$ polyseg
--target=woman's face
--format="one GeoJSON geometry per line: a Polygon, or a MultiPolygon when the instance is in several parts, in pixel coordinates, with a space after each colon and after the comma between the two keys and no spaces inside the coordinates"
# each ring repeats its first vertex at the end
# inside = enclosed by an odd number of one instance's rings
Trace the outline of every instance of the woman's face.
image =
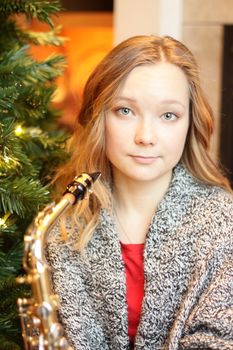
{"type": "Polygon", "coordinates": [[[189,125],[189,86],[186,76],[180,68],[172,64],[165,62],[160,62],[156,64],[140,66],[133,69],[128,76],[108,110],[106,114],[105,126],[106,130],[106,155],[112,165],[113,174],[118,178],[140,181],[155,181],[164,177],[171,176],[172,170],[181,158],[184,147],[189,125]]]}

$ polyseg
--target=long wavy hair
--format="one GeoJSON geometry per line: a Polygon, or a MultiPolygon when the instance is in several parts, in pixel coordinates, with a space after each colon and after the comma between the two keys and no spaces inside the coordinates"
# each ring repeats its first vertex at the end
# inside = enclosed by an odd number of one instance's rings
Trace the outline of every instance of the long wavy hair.
{"type": "Polygon", "coordinates": [[[155,64],[162,61],[171,63],[179,67],[185,74],[189,83],[190,97],[190,125],[181,161],[192,175],[200,181],[209,185],[218,185],[230,191],[229,182],[211,156],[210,149],[210,142],[213,131],[213,114],[200,85],[198,68],[193,55],[187,47],[180,42],[170,37],[144,36],[135,36],[124,41],[117,46],[103,59],[90,76],[84,88],[82,105],[76,121],[74,132],[69,143],[70,161],[58,173],[56,179],[63,187],[77,174],[84,172],[91,172],[100,171],[102,175],[101,180],[95,184],[95,190],[88,200],[83,201],[75,208],[72,216],[78,225],[79,233],[75,244],[75,248],[82,251],[89,240],[98,222],[98,218],[101,208],[111,209],[111,168],[105,153],[105,111],[116,95],[130,72],[137,66],[155,64]]]}

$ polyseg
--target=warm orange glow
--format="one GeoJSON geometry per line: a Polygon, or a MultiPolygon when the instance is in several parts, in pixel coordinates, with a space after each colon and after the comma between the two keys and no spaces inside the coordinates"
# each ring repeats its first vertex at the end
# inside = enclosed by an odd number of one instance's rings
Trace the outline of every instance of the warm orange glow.
{"type": "MultiPolygon", "coordinates": [[[[40,47],[32,46],[31,52],[38,60],[42,60],[54,53],[59,53],[65,55],[67,62],[67,68],[63,76],[57,80],[58,88],[54,100],[55,104],[64,111],[60,121],[61,123],[72,128],[73,123],[78,111],[80,103],[83,87],[90,73],[113,46],[112,13],[83,13],[67,12],[61,13],[59,17],[55,19],[57,25],[62,25],[61,36],[67,38],[66,43],[61,47],[40,47]]],[[[48,30],[48,27],[38,22],[32,22],[30,29],[33,30],[43,31],[48,30]]]]}

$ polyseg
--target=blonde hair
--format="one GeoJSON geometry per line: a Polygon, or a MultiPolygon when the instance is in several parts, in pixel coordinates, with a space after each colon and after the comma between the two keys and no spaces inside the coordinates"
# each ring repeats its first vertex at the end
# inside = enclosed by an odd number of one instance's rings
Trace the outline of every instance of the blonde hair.
{"type": "Polygon", "coordinates": [[[117,94],[121,86],[133,68],[142,65],[155,64],[161,61],[169,62],[181,68],[188,80],[190,91],[190,125],[184,150],[181,161],[192,175],[200,181],[209,185],[218,185],[230,191],[230,184],[210,155],[210,139],[213,132],[213,114],[200,86],[198,67],[192,54],[184,44],[170,37],[144,36],[138,36],[127,39],[117,46],[103,59],[90,76],[84,89],[82,105],[76,123],[75,129],[69,144],[69,150],[71,154],[70,161],[58,173],[56,179],[65,186],[74,176],[82,172],[91,172],[100,171],[102,175],[101,180],[95,184],[95,194],[90,196],[89,200],[83,201],[75,208],[73,218],[79,218],[77,222],[79,233],[75,248],[82,251],[89,240],[98,222],[99,213],[101,208],[111,209],[111,168],[105,153],[105,109],[117,94]]]}

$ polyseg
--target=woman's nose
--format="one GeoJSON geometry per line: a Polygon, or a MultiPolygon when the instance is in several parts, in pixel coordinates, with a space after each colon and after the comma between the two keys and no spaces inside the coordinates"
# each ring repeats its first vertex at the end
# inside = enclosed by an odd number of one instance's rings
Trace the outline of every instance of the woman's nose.
{"type": "Polygon", "coordinates": [[[157,141],[155,126],[152,121],[148,120],[144,120],[139,123],[138,123],[135,134],[135,142],[136,144],[147,145],[154,145],[157,141]]]}

